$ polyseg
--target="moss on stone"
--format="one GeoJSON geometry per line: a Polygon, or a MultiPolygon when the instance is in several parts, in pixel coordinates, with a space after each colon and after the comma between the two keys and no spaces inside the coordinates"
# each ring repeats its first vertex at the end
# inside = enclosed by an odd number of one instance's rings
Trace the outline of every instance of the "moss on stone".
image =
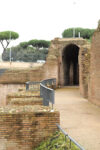
{"type": "Polygon", "coordinates": [[[49,112],[48,113],[50,112],[51,114],[51,108],[46,106],[37,105],[33,106],[29,105],[21,106],[17,107],[19,106],[13,106],[13,107],[9,105],[5,107],[0,107],[0,115],[5,114],[25,114],[34,113],[32,114],[37,113],[41,113],[39,112],[43,113],[47,112],[45,113],[49,112]]]}

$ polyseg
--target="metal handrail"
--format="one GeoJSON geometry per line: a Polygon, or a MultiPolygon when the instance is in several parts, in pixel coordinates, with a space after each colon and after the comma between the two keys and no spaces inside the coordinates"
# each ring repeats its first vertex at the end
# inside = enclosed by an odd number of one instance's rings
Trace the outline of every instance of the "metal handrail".
{"type": "Polygon", "coordinates": [[[40,82],[36,81],[31,82],[33,81],[30,81],[26,82],[26,91],[30,90],[35,91],[41,90],[40,89],[40,82]],[[38,85],[38,87],[35,86],[38,85]],[[29,87],[32,86],[32,88],[29,87]]]}
{"type": "Polygon", "coordinates": [[[30,81],[26,82],[26,91],[30,90],[35,91],[39,91],[40,89],[40,97],[44,98],[43,99],[43,105],[45,106],[49,106],[49,102],[50,103],[52,104],[52,108],[53,110],[53,105],[55,102],[55,93],[53,89],[57,88],[56,87],[56,79],[55,78],[51,78],[51,79],[42,80],[41,82],[32,82],[30,81]]]}
{"type": "Polygon", "coordinates": [[[56,78],[52,78],[44,80],[43,80],[39,83],[43,83],[42,84],[48,87],[48,85],[52,86],[53,84],[55,87],[53,88],[56,88],[56,82],[56,78]]]}
{"type": "Polygon", "coordinates": [[[66,138],[67,136],[70,140],[70,149],[71,147],[71,142],[72,142],[81,150],[85,150],[80,144],[76,142],[73,138],[68,135],[68,133],[63,130],[60,126],[61,125],[56,124],[58,128],[65,136],[66,138]]]}
{"type": "Polygon", "coordinates": [[[55,102],[55,94],[54,90],[47,86],[52,86],[53,84],[55,89],[56,87],[56,79],[54,78],[50,79],[48,79],[41,81],[40,86],[40,95],[43,99],[43,105],[45,106],[49,106],[50,101],[52,105],[52,109],[53,109],[53,105],[55,102]]]}

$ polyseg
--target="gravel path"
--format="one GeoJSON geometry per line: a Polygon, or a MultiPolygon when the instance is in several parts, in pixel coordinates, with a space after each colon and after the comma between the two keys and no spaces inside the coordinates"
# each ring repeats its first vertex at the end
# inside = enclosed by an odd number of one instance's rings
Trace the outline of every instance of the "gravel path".
{"type": "Polygon", "coordinates": [[[77,87],[65,87],[67,88],[58,89],[56,90],[55,95],[56,102],[55,106],[60,112],[60,118],[61,124],[60,124],[63,129],[67,131],[68,134],[72,137],[79,143],[87,150],[100,150],[100,107],[94,105],[89,102],[80,95],[79,90],[77,87]]]}

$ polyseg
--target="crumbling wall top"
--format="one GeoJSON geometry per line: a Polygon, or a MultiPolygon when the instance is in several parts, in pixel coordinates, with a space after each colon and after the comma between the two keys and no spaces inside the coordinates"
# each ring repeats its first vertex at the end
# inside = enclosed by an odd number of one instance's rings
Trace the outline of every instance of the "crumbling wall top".
{"type": "Polygon", "coordinates": [[[98,24],[97,31],[100,31],[100,21],[99,19],[98,24]]]}

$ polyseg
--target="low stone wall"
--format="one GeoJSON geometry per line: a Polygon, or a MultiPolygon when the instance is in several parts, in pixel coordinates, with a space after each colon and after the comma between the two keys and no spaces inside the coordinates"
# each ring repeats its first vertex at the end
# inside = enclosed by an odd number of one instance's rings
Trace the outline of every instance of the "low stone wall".
{"type": "Polygon", "coordinates": [[[34,97],[30,98],[31,97],[27,98],[13,98],[9,101],[8,102],[9,106],[10,105],[22,106],[27,105],[43,105],[43,101],[42,98],[38,97],[34,97]]]}
{"type": "Polygon", "coordinates": [[[55,111],[54,112],[50,112],[50,108],[41,106],[22,106],[16,107],[8,106],[6,107],[0,107],[0,149],[7,150],[31,150],[39,144],[39,142],[43,141],[45,139],[57,130],[56,123],[60,124],[59,123],[59,112],[55,111]]]}
{"type": "Polygon", "coordinates": [[[19,92],[8,94],[6,98],[6,104],[9,104],[13,97],[14,98],[33,98],[33,100],[38,99],[36,98],[40,98],[40,91],[36,92],[28,91],[21,91],[23,92],[19,92]]]}
{"type": "Polygon", "coordinates": [[[44,65],[40,67],[23,69],[21,68],[13,68],[9,69],[9,68],[0,75],[0,84],[24,84],[28,81],[41,81],[45,79],[52,78],[56,78],[58,77],[57,73],[58,75],[57,64],[57,60],[51,60],[53,59],[49,60],[44,64],[44,65]]]}
{"type": "Polygon", "coordinates": [[[43,74],[42,67],[37,67],[39,68],[35,68],[29,69],[31,68],[27,69],[13,69],[15,68],[11,69],[7,69],[0,77],[0,84],[23,84],[28,81],[41,81],[43,78],[43,74]]]}
{"type": "Polygon", "coordinates": [[[18,92],[18,89],[21,88],[25,88],[25,84],[0,84],[0,106],[5,106],[6,104],[6,96],[10,93],[14,92],[18,92]]]}

